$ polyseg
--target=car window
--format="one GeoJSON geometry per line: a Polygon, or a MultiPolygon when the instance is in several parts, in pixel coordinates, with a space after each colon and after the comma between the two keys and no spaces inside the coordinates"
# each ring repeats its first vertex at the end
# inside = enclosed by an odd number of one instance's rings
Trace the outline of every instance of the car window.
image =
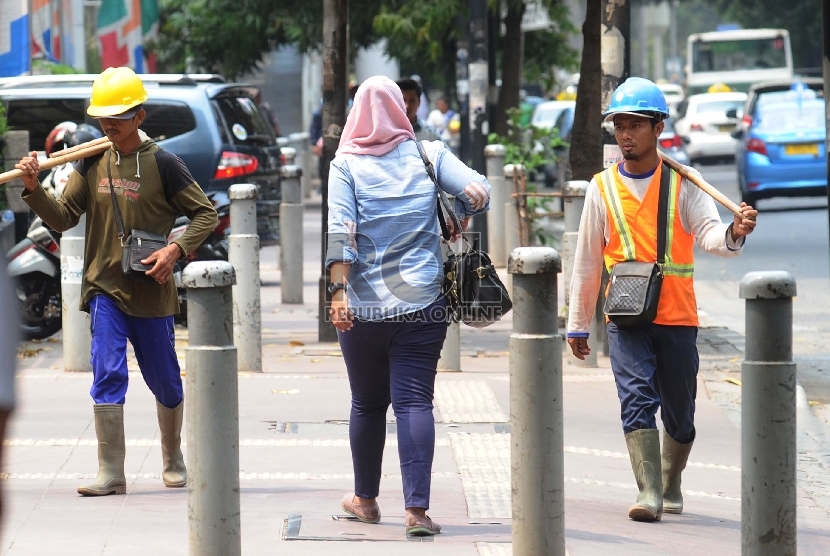
{"type": "Polygon", "coordinates": [[[532,122],[534,126],[545,127],[552,127],[564,110],[564,107],[559,106],[555,107],[543,107],[539,106],[535,112],[532,122]]]}
{"type": "Polygon", "coordinates": [[[792,90],[782,91],[772,91],[758,95],[757,104],[760,105],[771,103],[790,102],[797,102],[799,99],[804,100],[813,100],[817,98],[817,94],[815,90],[808,89],[803,91],[796,91],[792,90]]]}
{"type": "Polygon", "coordinates": [[[761,131],[767,131],[810,130],[818,128],[824,129],[825,123],[825,104],[823,99],[816,99],[800,103],[793,102],[759,105],[758,114],[754,122],[754,129],[761,131]]]}
{"type": "Polygon", "coordinates": [[[239,145],[276,145],[276,138],[272,129],[266,122],[259,109],[251,98],[240,96],[220,96],[211,101],[218,110],[213,113],[219,117],[220,127],[224,126],[223,139],[229,139],[228,143],[239,145]]]}
{"type": "Polygon", "coordinates": [[[574,109],[572,108],[566,108],[559,115],[554,126],[558,129],[560,138],[567,141],[569,138],[573,123],[574,109]]]}
{"type": "Polygon", "coordinates": [[[186,103],[177,101],[167,101],[162,103],[150,101],[144,104],[147,115],[140,129],[154,140],[158,141],[178,136],[196,129],[196,120],[192,110],[186,103]]]}
{"type": "Polygon", "coordinates": [[[717,101],[703,102],[698,104],[696,111],[698,113],[713,113],[717,112],[724,113],[733,109],[740,110],[743,105],[743,100],[721,100],[717,101]]]}
{"type": "Polygon", "coordinates": [[[47,136],[57,124],[66,121],[81,123],[85,121],[85,109],[86,101],[82,99],[44,99],[12,99],[6,102],[6,114],[9,127],[14,130],[28,130],[30,150],[43,150],[47,136]]]}
{"type": "Polygon", "coordinates": [[[674,134],[675,133],[674,124],[671,118],[667,118],[663,120],[664,124],[664,129],[662,133],[670,133],[674,134]]]}

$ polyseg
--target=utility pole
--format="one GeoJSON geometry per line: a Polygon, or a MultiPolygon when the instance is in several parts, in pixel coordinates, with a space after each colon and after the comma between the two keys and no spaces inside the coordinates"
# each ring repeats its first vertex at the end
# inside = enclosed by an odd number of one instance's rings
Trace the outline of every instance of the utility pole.
{"type": "MultiPolygon", "coordinates": [[[[468,63],[470,54],[467,33],[461,33],[461,37],[456,41],[456,92],[459,105],[460,125],[459,159],[466,164],[470,162],[470,153],[471,147],[470,142],[469,97],[469,86],[468,63]]],[[[468,29],[469,23],[465,14],[461,14],[456,17],[457,24],[460,29],[468,29]]]]}
{"type": "MultiPolygon", "coordinates": [[[[824,91],[830,91],[830,0],[822,0],[823,41],[823,67],[824,91]]],[[[826,157],[828,182],[828,189],[830,192],[830,157],[826,157]]],[[[826,112],[826,129],[830,132],[830,113],[826,112]]],[[[830,213],[830,204],[827,209],[830,213]]]]}
{"type": "MultiPolygon", "coordinates": [[[[488,36],[489,32],[487,0],[470,0],[470,51],[468,68],[469,88],[469,118],[471,153],[470,159],[474,169],[483,175],[486,174],[486,162],[484,152],[489,132],[488,107],[489,77],[488,78],[490,59],[488,45],[488,36]]],[[[480,237],[480,248],[484,251],[488,250],[487,233],[487,218],[472,218],[471,231],[480,237]]]]}
{"type": "MultiPolygon", "coordinates": [[[[603,0],[601,15],[601,68],[602,72],[601,93],[601,105],[604,112],[608,107],[614,90],[630,76],[631,0],[603,0]]],[[[604,133],[603,150],[604,167],[610,166],[609,162],[616,157],[621,159],[621,153],[612,134],[604,133]]]]}
{"type": "Polygon", "coordinates": [[[348,67],[347,44],[348,0],[323,0],[324,11],[323,34],[324,40],[323,59],[323,160],[321,221],[322,231],[321,270],[318,294],[318,342],[337,342],[336,330],[329,321],[328,310],[330,299],[327,289],[329,278],[325,263],[327,251],[328,191],[329,165],[335,156],[346,119],[346,96],[348,67]]]}

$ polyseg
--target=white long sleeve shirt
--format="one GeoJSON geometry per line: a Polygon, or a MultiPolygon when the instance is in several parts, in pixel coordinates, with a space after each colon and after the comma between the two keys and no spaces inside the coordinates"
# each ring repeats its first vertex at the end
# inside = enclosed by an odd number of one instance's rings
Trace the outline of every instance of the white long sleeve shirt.
{"type": "MultiPolygon", "coordinates": [[[[594,314],[599,293],[604,262],[603,251],[609,240],[613,223],[609,220],[605,203],[596,181],[592,179],[588,187],[580,223],[571,284],[568,330],[568,337],[587,337],[591,320],[594,314]]],[[[684,231],[693,235],[696,245],[710,253],[724,257],[736,257],[742,252],[744,237],[735,242],[729,233],[731,225],[722,222],[713,199],[686,179],[681,179],[679,195],[679,214],[684,231]]],[[[653,172],[643,176],[632,176],[620,171],[621,181],[638,200],[642,200],[652,180],[653,172]]],[[[688,168],[690,172],[697,173],[694,169],[688,168]]]]}

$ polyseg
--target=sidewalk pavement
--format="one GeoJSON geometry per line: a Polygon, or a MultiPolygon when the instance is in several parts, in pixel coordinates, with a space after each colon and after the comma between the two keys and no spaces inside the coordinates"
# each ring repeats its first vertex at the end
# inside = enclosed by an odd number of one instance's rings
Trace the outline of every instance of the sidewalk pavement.
{"type": "MultiPolygon", "coordinates": [[[[384,473],[379,500],[384,520],[377,526],[344,520],[338,502],[354,487],[348,436],[349,388],[338,345],[317,343],[316,295],[319,272],[319,211],[306,214],[305,305],[280,305],[276,247],[261,250],[264,373],[239,375],[242,546],[244,555],[428,555],[481,556],[512,554],[508,369],[507,347],[512,318],[481,331],[462,327],[462,373],[439,373],[435,396],[437,437],[430,515],[443,526],[443,533],[422,545],[405,539],[400,471],[397,458],[394,415],[389,413],[384,473]]],[[[166,489],[160,480],[161,457],[153,397],[141,380],[134,359],[130,360],[132,382],[125,411],[128,495],[86,499],[76,495],[75,486],[96,474],[96,446],[88,374],[63,372],[60,341],[21,345],[18,407],[8,433],[2,550],[7,555],[187,555],[187,489],[166,489]]],[[[608,359],[601,357],[597,369],[564,365],[566,543],[570,555],[734,555],[740,553],[740,369],[742,338],[727,330],[709,326],[700,332],[701,362],[697,414],[698,436],[684,477],[685,509],[682,516],[666,515],[656,524],[630,522],[626,511],[637,495],[619,419],[619,406],[608,359]]],[[[827,484],[830,444],[825,427],[804,404],[799,410],[798,554],[830,555],[830,489],[827,484]]],[[[177,344],[183,363],[188,331],[177,328],[177,344]]]]}

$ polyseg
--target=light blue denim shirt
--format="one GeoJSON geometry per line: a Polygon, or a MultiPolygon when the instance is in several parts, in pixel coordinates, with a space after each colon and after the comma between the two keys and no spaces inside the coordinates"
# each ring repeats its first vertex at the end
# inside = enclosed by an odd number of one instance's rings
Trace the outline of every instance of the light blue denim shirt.
{"type": "MultiPolygon", "coordinates": [[[[358,319],[374,321],[414,312],[427,307],[439,298],[443,277],[443,259],[437,209],[437,191],[427,172],[414,141],[408,140],[382,156],[344,154],[337,156],[331,163],[328,186],[328,213],[327,267],[336,262],[351,263],[347,290],[349,307],[358,319]]],[[[490,187],[484,176],[469,168],[453,155],[441,141],[424,141],[423,145],[436,170],[439,185],[448,195],[455,196],[455,211],[460,219],[489,210],[489,200],[483,210],[475,211],[463,189],[472,182],[480,182],[490,191],[490,187]]]]}

